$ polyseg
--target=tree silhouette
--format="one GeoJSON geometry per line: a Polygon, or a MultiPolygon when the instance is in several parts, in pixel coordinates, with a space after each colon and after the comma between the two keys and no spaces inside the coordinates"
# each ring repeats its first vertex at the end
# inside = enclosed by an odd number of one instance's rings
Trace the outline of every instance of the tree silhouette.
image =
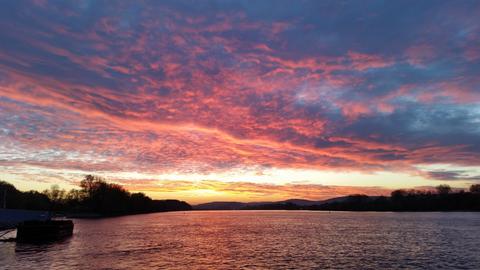
{"type": "Polygon", "coordinates": [[[90,175],[86,175],[80,183],[81,190],[73,189],[68,192],[55,185],[41,193],[35,191],[23,192],[19,191],[12,185],[6,182],[0,181],[0,191],[6,190],[8,194],[7,199],[7,208],[39,210],[49,210],[58,212],[79,213],[87,213],[105,216],[109,216],[140,213],[183,210],[191,210],[191,206],[186,202],[175,200],[153,200],[142,193],[130,193],[125,188],[120,185],[108,182],[100,177],[90,175]]]}
{"type": "Polygon", "coordinates": [[[480,184],[474,184],[472,185],[471,185],[469,190],[470,190],[471,193],[480,193],[480,184]]]}
{"type": "Polygon", "coordinates": [[[450,193],[452,190],[452,189],[449,185],[443,184],[444,185],[440,185],[436,187],[437,193],[441,195],[445,195],[450,193]]]}

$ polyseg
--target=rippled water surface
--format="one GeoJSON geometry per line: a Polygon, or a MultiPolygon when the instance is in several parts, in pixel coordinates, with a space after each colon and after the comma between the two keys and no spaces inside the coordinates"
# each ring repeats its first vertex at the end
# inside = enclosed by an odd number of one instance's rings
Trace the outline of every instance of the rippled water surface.
{"type": "Polygon", "coordinates": [[[75,220],[74,236],[60,243],[39,245],[0,243],[0,268],[11,269],[142,269],[146,268],[161,269],[310,269],[343,268],[381,269],[390,268],[427,268],[432,269],[445,268],[480,269],[480,213],[375,213],[272,211],[199,211],[162,213],[93,220],[75,220]]]}

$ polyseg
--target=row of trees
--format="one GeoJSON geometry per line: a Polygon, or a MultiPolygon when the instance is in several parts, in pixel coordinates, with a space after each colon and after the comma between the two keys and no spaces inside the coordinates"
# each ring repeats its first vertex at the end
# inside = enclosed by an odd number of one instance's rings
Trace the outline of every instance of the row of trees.
{"type": "MultiPolygon", "coordinates": [[[[448,185],[443,184],[445,185],[440,185],[435,188],[435,191],[427,190],[406,189],[402,189],[396,190],[391,193],[391,197],[394,198],[399,198],[409,196],[422,196],[443,195],[447,195],[452,193],[453,192],[452,188],[448,185]]],[[[471,185],[469,189],[468,189],[470,193],[477,194],[475,193],[480,193],[480,184],[474,184],[472,185],[471,185]]],[[[456,192],[462,194],[466,193],[465,189],[460,191],[456,192]]]]}
{"type": "Polygon", "coordinates": [[[47,195],[39,192],[35,191],[22,192],[18,190],[12,185],[4,181],[0,181],[0,201],[3,207],[4,201],[7,208],[16,209],[39,210],[45,210],[50,208],[50,201],[47,195]]]}
{"type": "Polygon", "coordinates": [[[191,210],[191,206],[185,202],[176,200],[153,200],[142,193],[130,193],[120,185],[107,182],[98,176],[88,175],[80,182],[80,189],[73,189],[68,192],[55,185],[41,193],[35,191],[23,192],[18,191],[13,185],[5,182],[0,182],[0,190],[6,190],[8,195],[7,198],[7,208],[39,210],[46,210],[79,214],[85,213],[96,214],[104,216],[154,212],[164,211],[187,210],[191,210]]]}
{"type": "Polygon", "coordinates": [[[342,201],[334,202],[312,207],[312,210],[337,210],[360,211],[480,211],[480,185],[476,184],[471,186],[469,191],[460,190],[454,193],[450,186],[446,185],[437,186],[435,191],[431,191],[417,190],[413,189],[407,190],[403,189],[393,191],[390,197],[379,196],[377,197],[371,197],[364,195],[352,195],[342,201]]]}

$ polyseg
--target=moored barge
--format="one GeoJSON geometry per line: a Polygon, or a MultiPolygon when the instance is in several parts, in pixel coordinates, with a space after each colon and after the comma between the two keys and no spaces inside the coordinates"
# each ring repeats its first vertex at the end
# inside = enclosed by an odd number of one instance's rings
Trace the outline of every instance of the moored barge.
{"type": "Polygon", "coordinates": [[[46,220],[44,221],[25,221],[21,223],[17,226],[17,233],[16,242],[37,242],[57,240],[73,235],[74,223],[70,220],[46,220]]]}

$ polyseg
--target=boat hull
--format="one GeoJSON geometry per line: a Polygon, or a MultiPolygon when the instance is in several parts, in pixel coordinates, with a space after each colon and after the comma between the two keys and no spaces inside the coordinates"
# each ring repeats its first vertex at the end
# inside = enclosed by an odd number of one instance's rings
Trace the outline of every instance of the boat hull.
{"type": "Polygon", "coordinates": [[[73,235],[74,223],[70,220],[49,220],[47,221],[26,221],[22,223],[17,226],[17,242],[37,242],[57,240],[73,235]]]}

